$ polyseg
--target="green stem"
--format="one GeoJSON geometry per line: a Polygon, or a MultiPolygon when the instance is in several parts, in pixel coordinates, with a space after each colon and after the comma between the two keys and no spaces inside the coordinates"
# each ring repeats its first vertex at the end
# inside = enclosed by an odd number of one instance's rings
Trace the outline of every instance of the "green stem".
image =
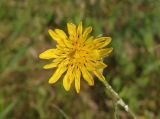
{"type": "Polygon", "coordinates": [[[53,104],[53,107],[59,111],[64,117],[66,119],[70,119],[68,115],[61,109],[57,106],[58,105],[53,104]]]}
{"type": "Polygon", "coordinates": [[[114,111],[114,115],[115,119],[119,119],[118,112],[118,104],[113,101],[115,110],[114,111]]]}
{"type": "Polygon", "coordinates": [[[110,86],[106,80],[102,81],[101,81],[105,86],[110,93],[111,93],[113,97],[116,101],[116,103],[124,108],[126,112],[127,112],[134,118],[132,119],[137,119],[135,114],[133,113],[129,107],[118,94],[118,93],[114,91],[112,87],[110,86]]]}

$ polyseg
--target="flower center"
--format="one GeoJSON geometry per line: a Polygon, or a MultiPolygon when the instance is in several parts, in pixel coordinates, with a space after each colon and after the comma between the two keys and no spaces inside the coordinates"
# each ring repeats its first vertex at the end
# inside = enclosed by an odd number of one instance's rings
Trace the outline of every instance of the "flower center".
{"type": "Polygon", "coordinates": [[[82,49],[76,48],[75,49],[71,49],[73,50],[69,53],[69,57],[74,58],[72,59],[77,59],[81,58],[84,52],[85,51],[80,50],[82,49]]]}
{"type": "Polygon", "coordinates": [[[84,63],[85,59],[86,61],[86,56],[87,52],[84,48],[83,45],[81,45],[77,43],[78,44],[75,44],[68,55],[70,58],[70,62],[75,64],[79,63],[77,64],[81,63],[84,63]]]}

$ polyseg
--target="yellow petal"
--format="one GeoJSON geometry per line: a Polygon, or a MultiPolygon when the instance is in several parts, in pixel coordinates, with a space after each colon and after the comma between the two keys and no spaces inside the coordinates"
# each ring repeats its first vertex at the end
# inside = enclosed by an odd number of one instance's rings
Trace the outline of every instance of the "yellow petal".
{"type": "Polygon", "coordinates": [[[93,78],[87,70],[86,67],[82,66],[81,65],[80,69],[82,73],[84,80],[85,80],[89,83],[88,84],[92,86],[93,84],[94,86],[94,82],[93,78]]]}
{"type": "Polygon", "coordinates": [[[95,66],[92,61],[87,61],[85,64],[88,71],[94,71],[95,70],[95,66]]]}
{"type": "Polygon", "coordinates": [[[63,60],[65,59],[63,58],[59,57],[55,59],[54,58],[53,63],[59,63],[63,60]]]}
{"type": "Polygon", "coordinates": [[[92,61],[92,59],[95,60],[100,60],[101,58],[99,54],[98,50],[93,50],[89,53],[88,58],[91,58],[92,61]]]}
{"type": "Polygon", "coordinates": [[[69,41],[67,36],[65,32],[64,31],[59,29],[55,29],[55,31],[60,38],[61,38],[63,42],[66,46],[71,48],[72,47],[73,47],[71,42],[69,41]]]}
{"type": "Polygon", "coordinates": [[[53,68],[58,66],[59,62],[55,62],[57,63],[51,63],[43,66],[44,69],[48,69],[53,68]]]}
{"type": "Polygon", "coordinates": [[[75,36],[76,34],[76,25],[72,23],[67,23],[68,32],[70,36],[75,36]]]}
{"type": "Polygon", "coordinates": [[[49,29],[48,31],[49,35],[53,38],[53,40],[59,41],[60,39],[60,38],[53,30],[49,29]]]}
{"type": "Polygon", "coordinates": [[[83,47],[91,48],[93,44],[93,38],[95,37],[92,36],[90,37],[86,40],[84,44],[86,45],[83,47]]]}
{"type": "Polygon", "coordinates": [[[100,38],[96,38],[93,42],[94,47],[97,48],[102,48],[108,45],[111,41],[111,37],[98,37],[100,38]]]}
{"type": "Polygon", "coordinates": [[[59,35],[56,34],[53,30],[49,29],[48,31],[50,36],[51,36],[53,40],[58,41],[56,42],[60,45],[63,45],[64,47],[64,44],[62,40],[59,35]]]}
{"type": "Polygon", "coordinates": [[[107,48],[99,50],[99,53],[101,57],[107,56],[108,54],[112,52],[113,48],[107,48]]]}
{"type": "Polygon", "coordinates": [[[80,81],[81,73],[79,69],[79,68],[74,71],[75,79],[75,87],[78,94],[80,90],[80,81]]]}
{"type": "Polygon", "coordinates": [[[105,80],[105,78],[100,71],[96,70],[92,72],[96,75],[94,76],[96,76],[101,80],[103,80],[101,81],[105,80]]]}
{"type": "Polygon", "coordinates": [[[61,62],[59,65],[61,67],[66,67],[69,63],[70,62],[69,58],[67,58],[62,61],[61,62]]]}
{"type": "Polygon", "coordinates": [[[80,22],[77,29],[77,33],[80,37],[82,34],[82,30],[83,30],[82,26],[82,22],[80,22]]]}
{"type": "Polygon", "coordinates": [[[96,60],[95,65],[98,69],[102,69],[108,66],[102,62],[98,61],[97,62],[96,60]]]}
{"type": "Polygon", "coordinates": [[[66,40],[63,41],[66,47],[67,48],[63,47],[62,46],[63,49],[61,50],[65,51],[68,50],[68,47],[71,48],[73,47],[73,45],[71,41],[66,39],[66,40]]]}
{"type": "Polygon", "coordinates": [[[73,67],[69,67],[67,72],[65,76],[64,75],[63,83],[64,89],[67,91],[69,91],[72,83],[74,79],[72,72],[73,71],[73,67]]]}
{"type": "Polygon", "coordinates": [[[57,50],[55,49],[49,49],[43,52],[39,55],[39,58],[43,59],[47,59],[56,58],[57,56],[57,50]]]}
{"type": "Polygon", "coordinates": [[[56,82],[57,82],[57,81],[61,76],[67,69],[66,67],[58,67],[54,74],[53,74],[49,80],[49,83],[52,84],[56,82]]]}
{"type": "Polygon", "coordinates": [[[59,29],[55,29],[55,31],[60,38],[64,40],[67,40],[67,36],[65,32],[64,31],[59,29]]]}
{"type": "Polygon", "coordinates": [[[97,69],[103,69],[108,66],[102,62],[98,61],[92,61],[94,62],[90,61],[87,61],[87,63],[85,63],[86,67],[89,71],[93,71],[97,69]]]}
{"type": "Polygon", "coordinates": [[[83,35],[83,41],[85,41],[87,37],[91,32],[92,31],[92,27],[87,27],[84,32],[83,35]]]}

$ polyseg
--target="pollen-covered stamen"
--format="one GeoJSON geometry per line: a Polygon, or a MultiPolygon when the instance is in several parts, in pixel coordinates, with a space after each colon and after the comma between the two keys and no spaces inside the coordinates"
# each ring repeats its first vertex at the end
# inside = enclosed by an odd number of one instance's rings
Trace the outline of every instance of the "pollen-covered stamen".
{"type": "Polygon", "coordinates": [[[75,65],[78,66],[80,64],[85,64],[87,58],[89,53],[84,47],[82,43],[76,42],[74,42],[74,44],[73,49],[72,47],[68,53],[68,57],[70,58],[70,63],[75,65]]]}

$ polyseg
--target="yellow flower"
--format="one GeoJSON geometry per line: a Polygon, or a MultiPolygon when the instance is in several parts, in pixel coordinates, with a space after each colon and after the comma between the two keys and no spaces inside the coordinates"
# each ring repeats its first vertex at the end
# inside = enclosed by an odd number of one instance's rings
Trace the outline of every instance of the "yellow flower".
{"type": "Polygon", "coordinates": [[[87,81],[90,86],[94,85],[94,80],[92,76],[93,73],[96,76],[101,80],[106,80],[100,71],[100,69],[106,68],[104,67],[108,66],[102,62],[102,58],[108,55],[112,50],[112,48],[103,48],[106,46],[111,42],[111,38],[109,37],[98,37],[94,38],[93,36],[88,37],[92,30],[92,27],[87,27],[87,28],[83,30],[82,23],[81,21],[78,26],[72,23],[67,23],[68,32],[68,36],[63,30],[57,29],[53,30],[49,29],[48,31],[50,35],[57,43],[56,48],[52,49],[49,49],[39,55],[40,59],[55,59],[51,62],[53,63],[48,64],[43,67],[44,69],[57,68],[56,70],[49,80],[49,83],[52,84],[56,82],[60,79],[60,78],[64,73],[63,84],[63,85],[66,91],[69,91],[72,83],[74,81],[75,83],[75,87],[78,94],[80,90],[80,80],[83,75],[83,79],[87,81]]]}

